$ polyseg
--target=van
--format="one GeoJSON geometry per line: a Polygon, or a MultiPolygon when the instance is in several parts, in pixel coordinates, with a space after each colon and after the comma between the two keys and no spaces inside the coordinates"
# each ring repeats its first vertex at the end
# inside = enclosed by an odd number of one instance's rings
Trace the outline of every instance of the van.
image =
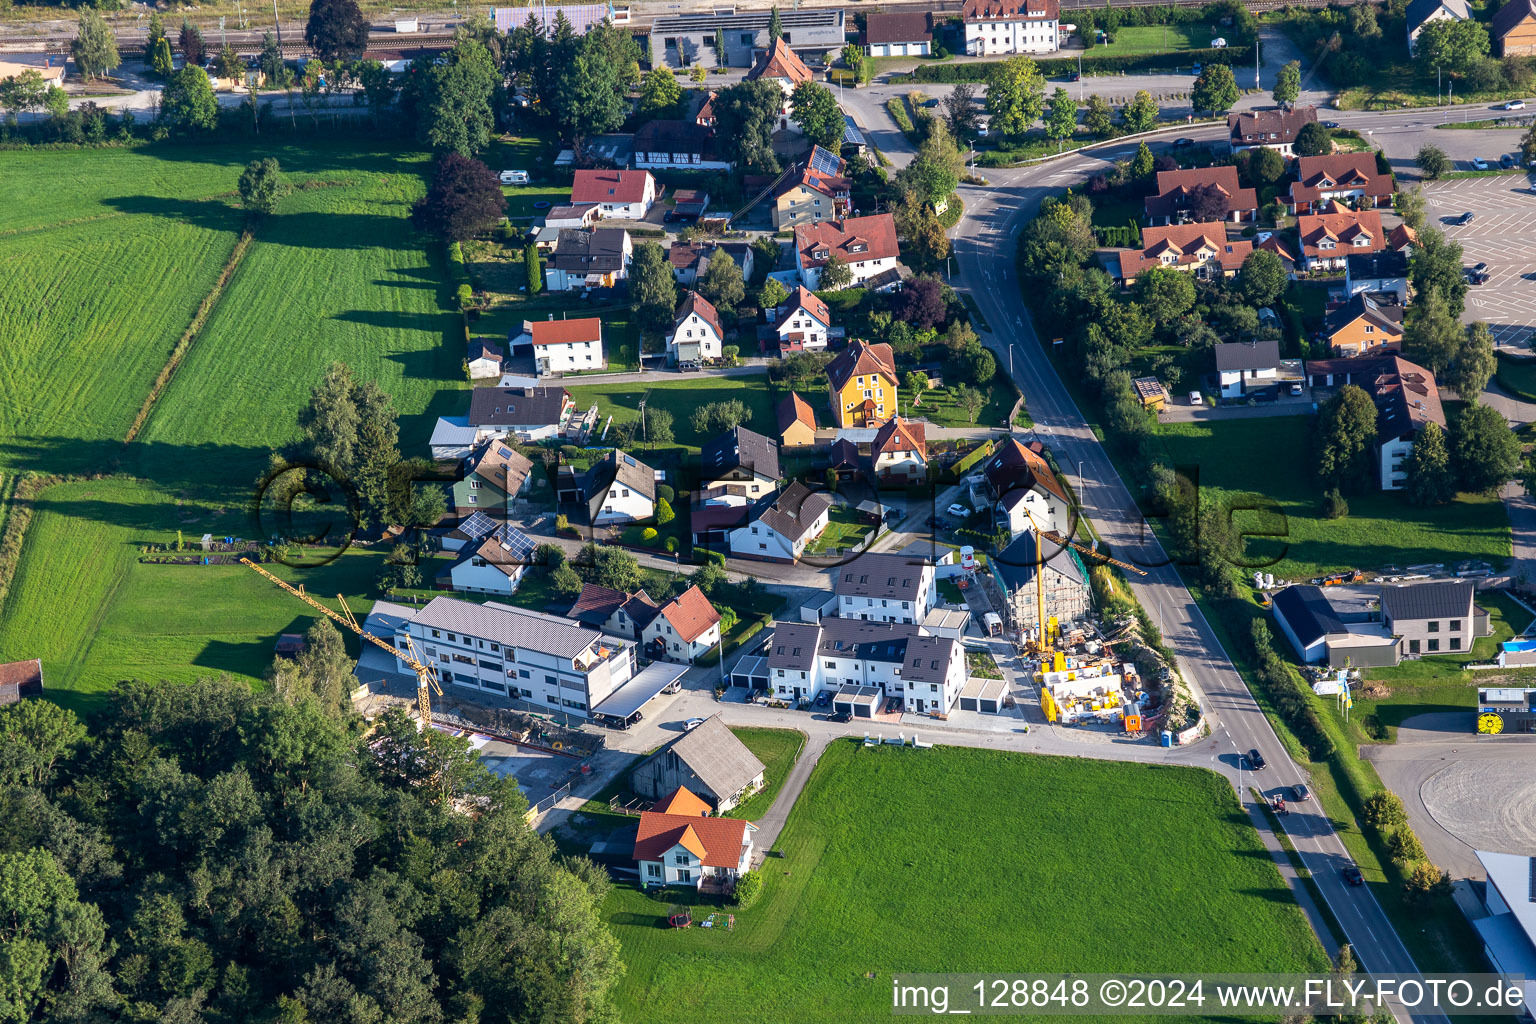
{"type": "Polygon", "coordinates": [[[503,170],[499,176],[500,182],[505,185],[513,185],[528,184],[530,180],[530,174],[525,170],[503,170]]]}

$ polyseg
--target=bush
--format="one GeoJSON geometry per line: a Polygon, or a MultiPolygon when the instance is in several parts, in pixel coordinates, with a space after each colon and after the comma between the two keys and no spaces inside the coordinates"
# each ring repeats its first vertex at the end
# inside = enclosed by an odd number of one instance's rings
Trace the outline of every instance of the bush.
{"type": "MultiPolygon", "coordinates": [[[[1197,49],[1163,54],[1084,56],[1081,60],[1083,75],[1168,71],[1195,63],[1223,63],[1235,68],[1250,65],[1253,58],[1253,46],[1233,46],[1222,49],[1197,49]]],[[[993,71],[1004,61],[977,61],[963,64],[922,64],[912,73],[911,81],[931,83],[989,82],[993,71]]],[[[1058,58],[1034,61],[1040,72],[1046,78],[1060,77],[1077,70],[1077,59],[1058,58]]]]}
{"type": "Polygon", "coordinates": [[[675,501],[675,489],[670,485],[662,483],[657,486],[657,499],[666,501],[670,503],[675,501]]]}
{"type": "Polygon", "coordinates": [[[1401,865],[1405,865],[1424,859],[1425,851],[1412,829],[1405,823],[1391,832],[1387,839],[1386,846],[1393,861],[1401,865]]]}
{"type": "Polygon", "coordinates": [[[706,564],[712,564],[723,567],[726,560],[725,553],[718,551],[711,550],[705,552],[705,560],[706,564]]]}
{"type": "Polygon", "coordinates": [[[1349,505],[1338,488],[1334,487],[1326,493],[1323,504],[1322,513],[1326,519],[1337,519],[1347,517],[1349,513],[1349,505]]]}
{"type": "Polygon", "coordinates": [[[473,290],[469,283],[465,282],[459,284],[456,291],[456,299],[457,305],[460,310],[468,309],[473,303],[473,290]]]}
{"type": "Polygon", "coordinates": [[[670,536],[666,539],[665,546],[665,550],[670,553],[675,553],[678,549],[678,539],[674,536],[670,536]]]}
{"type": "Polygon", "coordinates": [[[732,897],[733,904],[738,908],[744,910],[748,909],[756,903],[762,894],[763,882],[760,872],[756,871],[749,871],[738,878],[732,897]]]}
{"type": "Polygon", "coordinates": [[[1407,821],[1406,810],[1400,798],[1390,791],[1380,791],[1365,798],[1362,805],[1362,816],[1366,822],[1379,827],[1388,827],[1401,825],[1407,821]]]}
{"type": "Polygon", "coordinates": [[[659,535],[658,530],[653,527],[645,527],[641,533],[641,539],[642,543],[649,544],[653,543],[659,535]]]}

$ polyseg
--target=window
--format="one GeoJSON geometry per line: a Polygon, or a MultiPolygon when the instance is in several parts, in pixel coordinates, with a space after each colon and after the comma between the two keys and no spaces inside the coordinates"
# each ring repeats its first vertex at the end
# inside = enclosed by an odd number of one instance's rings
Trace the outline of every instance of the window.
{"type": "Polygon", "coordinates": [[[546,674],[544,678],[545,678],[546,685],[554,686],[558,686],[558,681],[556,676],[546,674]]]}
{"type": "Polygon", "coordinates": [[[690,870],[685,869],[681,869],[677,872],[678,876],[678,881],[683,882],[691,882],[692,878],[692,874],[690,870]]]}
{"type": "Polygon", "coordinates": [[[1440,624],[1438,620],[1430,620],[1427,625],[1427,631],[1430,633],[1438,633],[1440,624]]]}
{"type": "Polygon", "coordinates": [[[647,864],[647,877],[660,879],[662,875],[662,864],[651,862],[647,864]]]}
{"type": "Polygon", "coordinates": [[[1420,654],[1420,641],[1416,639],[1411,639],[1409,642],[1409,654],[1420,654]]]}
{"type": "Polygon", "coordinates": [[[754,43],[754,37],[753,33],[747,32],[742,32],[739,37],[741,45],[748,46],[752,46],[754,43]]]}
{"type": "Polygon", "coordinates": [[[664,47],[670,49],[675,49],[677,46],[677,41],[676,37],[664,37],[664,47]]]}
{"type": "Polygon", "coordinates": [[[433,638],[441,638],[441,633],[439,630],[433,629],[430,631],[433,638]]]}
{"type": "Polygon", "coordinates": [[[1462,620],[1450,620],[1449,629],[1452,632],[1458,633],[1462,631],[1462,620]]]}
{"type": "Polygon", "coordinates": [[[1452,637],[1449,641],[1449,650],[1456,651],[1461,650],[1461,637],[1452,637]]]}
{"type": "Polygon", "coordinates": [[[674,855],[674,864],[686,866],[690,864],[691,860],[688,854],[684,853],[679,853],[674,855]]]}
{"type": "Polygon", "coordinates": [[[1432,653],[1440,651],[1440,641],[1436,638],[1428,639],[1428,651],[1432,653]]]}

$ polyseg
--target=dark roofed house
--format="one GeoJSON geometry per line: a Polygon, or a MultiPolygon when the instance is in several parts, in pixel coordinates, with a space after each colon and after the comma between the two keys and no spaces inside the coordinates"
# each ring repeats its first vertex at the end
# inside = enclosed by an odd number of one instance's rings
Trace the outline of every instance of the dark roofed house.
{"type": "Polygon", "coordinates": [[[1426,25],[1434,20],[1471,20],[1472,13],[1467,0],[1413,0],[1408,5],[1406,12],[1406,22],[1409,56],[1415,55],[1417,39],[1426,25]]]}
{"type": "Polygon", "coordinates": [[[1061,627],[1083,619],[1091,609],[1091,594],[1088,573],[1080,558],[1059,533],[1027,530],[1018,535],[1003,551],[990,558],[988,564],[993,577],[1006,599],[1005,611],[1012,631],[1031,636],[1036,635],[1041,619],[1037,609],[1037,591],[1043,589],[1046,616],[1055,618],[1061,627]],[[1043,558],[1044,578],[1039,584],[1035,579],[1043,558]]]}
{"type": "Polygon", "coordinates": [[[633,254],[632,241],[626,229],[609,227],[588,230],[560,229],[556,246],[545,265],[546,287],[551,291],[567,291],[585,288],[610,287],[627,278],[633,254]]]}
{"type": "Polygon", "coordinates": [[[1278,340],[1239,342],[1214,345],[1214,358],[1222,397],[1232,398],[1241,396],[1249,391],[1271,386],[1277,381],[1280,361],[1278,340]]]}
{"type": "Polygon", "coordinates": [[[735,165],[717,152],[711,129],[700,125],[696,121],[657,119],[645,123],[635,134],[635,164],[636,168],[707,170],[728,170],[735,165]]]}
{"type": "Polygon", "coordinates": [[[655,514],[656,480],[655,471],[628,453],[615,449],[589,469],[584,480],[584,492],[587,496],[589,520],[593,525],[611,525],[650,519],[655,514]]]}
{"type": "Polygon", "coordinates": [[[1489,33],[1501,56],[1531,55],[1536,53],[1536,4],[1531,0],[1508,0],[1495,13],[1489,24],[1489,33]]]}
{"type": "Polygon", "coordinates": [[[709,441],[701,450],[700,459],[704,482],[702,487],[704,500],[717,500],[735,504],[755,504],[762,496],[773,492],[780,477],[778,444],[770,438],[739,426],[709,441]]]}
{"type": "Polygon", "coordinates": [[[1401,350],[1404,332],[1404,308],[1397,300],[1397,294],[1360,291],[1352,294],[1348,301],[1327,312],[1322,334],[1334,354],[1340,357],[1376,355],[1401,350]]]}
{"type": "Polygon", "coordinates": [[[825,491],[812,492],[805,484],[795,481],[778,493],[776,498],[770,495],[757,503],[746,525],[732,531],[730,537],[731,550],[736,556],[781,562],[794,562],[804,551],[806,546],[825,530],[833,497],[825,491]]]}
{"type": "Polygon", "coordinates": [[[1391,352],[1376,355],[1322,360],[1307,360],[1304,371],[1312,386],[1335,388],[1350,384],[1360,387],[1371,397],[1377,408],[1377,449],[1383,490],[1400,490],[1406,483],[1406,462],[1414,438],[1427,422],[1434,422],[1444,429],[1446,420],[1434,377],[1428,370],[1391,352]]]}
{"type": "Polygon", "coordinates": [[[1293,156],[1295,138],[1305,124],[1317,122],[1316,107],[1306,106],[1286,109],[1280,108],[1268,108],[1229,113],[1227,118],[1230,146],[1233,154],[1245,149],[1268,148],[1277,150],[1283,157],[1293,156]]]}
{"type": "Polygon", "coordinates": [[[43,671],[40,658],[21,661],[0,664],[0,706],[15,703],[24,698],[43,696],[43,671]]]}
{"type": "Polygon", "coordinates": [[[1351,296],[1361,293],[1393,293],[1398,305],[1406,305],[1408,299],[1409,255],[1406,251],[1388,248],[1378,252],[1368,253],[1351,253],[1346,260],[1346,295],[1351,296]]]}
{"type": "Polygon", "coordinates": [[[566,617],[603,631],[635,640],[640,639],[641,632],[657,614],[657,605],[643,589],[630,593],[588,583],[584,585],[576,600],[566,613],[566,617]]]}
{"type": "Polygon", "coordinates": [[[1381,594],[1382,621],[1399,641],[1400,655],[1408,658],[1438,654],[1464,654],[1470,651],[1475,638],[1491,634],[1488,613],[1474,604],[1475,588],[1469,581],[1423,583],[1399,586],[1383,586],[1381,594]]]}
{"type": "Polygon", "coordinates": [[[1237,168],[1226,166],[1157,172],[1156,191],[1145,198],[1145,209],[1150,222],[1158,224],[1169,224],[1203,220],[1200,209],[1207,193],[1225,200],[1225,216],[1236,222],[1248,222],[1256,219],[1259,204],[1256,190],[1240,186],[1237,168]]]}
{"type": "Polygon", "coordinates": [[[512,435],[523,441],[534,441],[557,437],[569,412],[574,409],[574,403],[565,388],[518,388],[486,387],[472,389],[468,425],[484,435],[495,436],[512,435]]]}
{"type": "Polygon", "coordinates": [[[907,12],[903,13],[869,13],[865,19],[865,28],[859,39],[867,54],[873,57],[906,56],[928,56],[932,54],[933,12],[907,12]]]}
{"type": "Polygon", "coordinates": [[[669,742],[630,773],[631,789],[639,796],[658,799],[681,787],[699,796],[717,813],[726,813],[764,784],[766,767],[718,717],[714,714],[701,725],[669,742]]]}
{"type": "Polygon", "coordinates": [[[1272,603],[1274,616],[1282,632],[1291,643],[1301,661],[1309,665],[1326,659],[1327,638],[1347,633],[1347,627],[1339,618],[1319,587],[1310,585],[1289,586],[1275,594],[1272,603]]]}

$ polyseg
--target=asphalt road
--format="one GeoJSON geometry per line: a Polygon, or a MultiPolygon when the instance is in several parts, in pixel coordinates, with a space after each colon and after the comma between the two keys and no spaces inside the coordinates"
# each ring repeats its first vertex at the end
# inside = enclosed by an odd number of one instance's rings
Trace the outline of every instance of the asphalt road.
{"type": "MultiPolygon", "coordinates": [[[[1103,167],[1107,161],[1133,150],[1135,143],[1072,156],[1034,167],[996,172],[988,187],[963,187],[967,212],[953,234],[960,268],[959,286],[969,290],[994,328],[984,340],[1006,359],[1012,348],[1014,381],[1021,388],[1041,439],[1051,446],[1064,470],[1072,477],[1099,532],[1120,555],[1147,567],[1147,576],[1133,579],[1132,588],[1164,633],[1203,708],[1214,715],[1219,758],[1233,758],[1256,747],[1271,767],[1246,782],[1269,792],[1304,780],[1302,770],[1292,761],[1152,532],[1148,529],[1125,485],[1064,388],[1041,346],[1022,303],[1013,258],[1016,235],[1046,195],[1103,167]]],[[[1375,972],[1415,972],[1414,962],[1368,887],[1348,887],[1340,872],[1353,861],[1316,801],[1305,801],[1280,820],[1365,969],[1375,972]]],[[[1239,793],[1262,835],[1269,833],[1268,821],[1240,783],[1239,793]]],[[[1199,139],[1223,136],[1224,126],[1188,132],[1199,139]]],[[[1378,123],[1393,115],[1350,116],[1351,121],[1378,123]]],[[[1414,1020],[1441,1021],[1442,1014],[1419,1015],[1414,1020]]]]}

